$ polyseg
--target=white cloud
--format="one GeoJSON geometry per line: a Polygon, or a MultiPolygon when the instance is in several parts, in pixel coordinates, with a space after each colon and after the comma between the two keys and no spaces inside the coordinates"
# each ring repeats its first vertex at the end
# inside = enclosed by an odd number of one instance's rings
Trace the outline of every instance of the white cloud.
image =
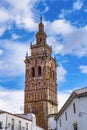
{"type": "Polygon", "coordinates": [[[21,76],[19,75],[24,74],[24,69],[25,71],[24,66],[25,66],[24,63],[25,55],[27,51],[30,53],[30,51],[28,47],[28,44],[16,43],[17,42],[6,41],[2,41],[2,43],[0,44],[2,47],[4,51],[4,55],[2,55],[2,59],[0,61],[0,76],[5,76],[3,77],[8,76],[21,76]]]}
{"type": "Polygon", "coordinates": [[[71,33],[67,35],[64,36],[64,45],[63,43],[64,47],[63,53],[66,54],[70,54],[78,56],[78,57],[87,56],[87,35],[86,37],[87,31],[87,26],[84,26],[84,27],[77,29],[76,29],[71,33]]]}
{"type": "Polygon", "coordinates": [[[42,0],[41,2],[40,0],[41,4],[43,1],[43,3],[44,8],[42,12],[39,13],[43,14],[49,10],[49,8],[46,2],[46,0],[42,0]]]}
{"type": "Polygon", "coordinates": [[[23,109],[24,99],[24,91],[22,90],[12,90],[6,89],[2,87],[0,87],[0,110],[3,110],[15,113],[23,113],[23,109]]]}
{"type": "Polygon", "coordinates": [[[86,13],[87,11],[87,5],[84,10],[86,13]]]}
{"type": "Polygon", "coordinates": [[[12,15],[10,15],[10,12],[6,9],[4,8],[0,8],[0,22],[4,23],[5,22],[12,19],[12,15]]]}
{"type": "Polygon", "coordinates": [[[72,55],[79,56],[77,57],[87,56],[87,35],[86,37],[87,31],[87,25],[84,25],[86,26],[79,28],[74,27],[76,26],[71,25],[71,23],[67,21],[63,20],[55,20],[55,21],[51,23],[47,22],[49,23],[46,23],[46,27],[48,36],[48,44],[51,45],[52,45],[53,49],[55,54],[59,54],[59,53],[63,55],[71,54],[72,55]]]}
{"type": "Polygon", "coordinates": [[[73,8],[75,10],[80,10],[82,8],[83,4],[83,2],[79,0],[78,0],[74,3],[73,8]]]}
{"type": "Polygon", "coordinates": [[[1,4],[4,6],[0,7],[0,17],[1,29],[3,24],[3,26],[4,30],[0,31],[0,34],[4,34],[2,32],[8,29],[6,28],[11,25],[13,24],[11,23],[15,23],[18,27],[23,28],[27,29],[25,30],[34,31],[35,29],[37,24],[36,23],[36,19],[35,21],[36,16],[35,15],[35,11],[33,7],[35,7],[33,6],[39,2],[38,0],[30,1],[32,0],[25,0],[21,2],[21,0],[11,0],[13,1],[9,0],[6,0],[5,3],[1,4]],[[7,3],[8,8],[5,8],[5,7],[7,3]]]}
{"type": "Polygon", "coordinates": [[[81,73],[87,74],[87,65],[82,65],[78,68],[80,68],[81,73]]]}
{"type": "Polygon", "coordinates": [[[63,45],[59,42],[57,41],[56,37],[51,35],[51,37],[50,35],[47,39],[47,43],[51,46],[52,46],[53,53],[56,54],[62,53],[63,47],[63,45]]]}
{"type": "Polygon", "coordinates": [[[7,28],[3,27],[1,27],[0,32],[0,36],[2,36],[7,28]]]}
{"type": "Polygon", "coordinates": [[[65,103],[69,97],[71,93],[72,92],[68,92],[68,90],[66,91],[64,91],[60,92],[59,90],[58,95],[58,112],[60,110],[65,103]]]}
{"type": "Polygon", "coordinates": [[[44,13],[48,11],[49,9],[48,5],[47,7],[46,5],[44,12],[44,13]]]}
{"type": "Polygon", "coordinates": [[[3,50],[1,48],[0,50],[0,55],[4,54],[3,53],[3,50]]]}
{"type": "MultiPolygon", "coordinates": [[[[51,23],[52,22],[46,22],[46,24],[47,34],[51,37],[48,37],[49,44],[52,45],[55,54],[60,53],[63,55],[70,54],[75,55],[80,57],[82,56],[86,56],[87,54],[87,36],[86,38],[87,30],[87,26],[85,26],[81,28],[77,28],[74,26],[72,26],[70,22],[64,19],[60,19],[62,20],[55,20],[51,23]],[[62,42],[58,40],[59,34],[63,35],[62,36],[62,42]],[[54,36],[55,34],[55,38],[54,36]],[[51,41],[52,39],[52,43],[51,41]],[[55,43],[55,47],[54,45],[55,43]]],[[[35,11],[38,12],[32,7],[42,1],[34,0],[35,1],[27,0],[26,0],[21,3],[21,0],[17,1],[18,0],[6,0],[5,4],[8,3],[8,5],[9,5],[7,9],[3,7],[2,9],[0,6],[0,19],[2,24],[3,22],[3,26],[1,26],[0,35],[1,37],[5,31],[6,30],[11,28],[12,24],[9,24],[13,22],[18,26],[18,27],[27,29],[27,30],[31,31],[35,31],[37,27],[36,19],[35,15],[35,11]]],[[[80,9],[82,6],[82,2],[80,1],[76,1],[74,4],[74,8],[76,9],[80,9]]],[[[41,2],[43,2],[46,10],[45,10],[46,12],[49,8],[44,0],[41,2]]],[[[17,35],[12,35],[13,39],[18,38],[17,35]]],[[[69,14],[69,9],[68,12],[69,14]]]]}
{"type": "Polygon", "coordinates": [[[58,66],[57,73],[57,82],[64,82],[66,80],[65,77],[67,73],[67,71],[62,67],[64,66],[58,66]]]}
{"type": "Polygon", "coordinates": [[[0,27],[0,37],[4,34],[6,30],[10,30],[11,26],[12,25],[6,25],[2,24],[0,27]]]}
{"type": "MultiPolygon", "coordinates": [[[[29,31],[35,31],[37,23],[36,25],[34,21],[32,18],[28,18],[26,15],[24,19],[21,20],[23,21],[20,21],[20,25],[18,26],[25,27],[27,29],[29,29],[29,31]]],[[[17,24],[19,24],[18,22],[17,24]]]]}
{"type": "Polygon", "coordinates": [[[65,16],[69,16],[67,15],[69,14],[73,11],[72,10],[68,10],[62,9],[61,12],[60,16],[59,14],[59,19],[65,19],[65,16]]]}
{"type": "Polygon", "coordinates": [[[46,26],[48,34],[50,33],[53,34],[53,33],[56,34],[68,34],[72,32],[73,32],[74,28],[74,26],[73,26],[69,23],[70,22],[65,20],[61,19],[63,20],[56,20],[51,23],[47,22],[49,23],[45,23],[48,24],[46,26]]]}
{"type": "Polygon", "coordinates": [[[14,33],[13,35],[12,33],[12,39],[17,39],[21,37],[21,36],[18,35],[14,33]]]}

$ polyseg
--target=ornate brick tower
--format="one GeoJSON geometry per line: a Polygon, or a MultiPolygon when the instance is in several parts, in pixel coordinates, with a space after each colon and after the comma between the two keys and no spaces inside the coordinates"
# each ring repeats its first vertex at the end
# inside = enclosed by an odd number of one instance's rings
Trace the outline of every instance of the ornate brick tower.
{"type": "Polygon", "coordinates": [[[46,42],[47,35],[46,34],[44,31],[44,26],[42,22],[42,18],[40,18],[40,22],[38,26],[38,31],[36,35],[36,43],[35,45],[31,45],[31,56],[26,55],[25,63],[26,65],[26,69],[25,86],[25,95],[24,110],[24,114],[32,112],[36,114],[36,119],[37,125],[38,125],[46,130],[48,130],[48,116],[49,114],[53,114],[57,113],[57,91],[56,74],[56,70],[57,66],[56,62],[54,58],[52,58],[51,53],[52,53],[52,49],[46,42]]]}

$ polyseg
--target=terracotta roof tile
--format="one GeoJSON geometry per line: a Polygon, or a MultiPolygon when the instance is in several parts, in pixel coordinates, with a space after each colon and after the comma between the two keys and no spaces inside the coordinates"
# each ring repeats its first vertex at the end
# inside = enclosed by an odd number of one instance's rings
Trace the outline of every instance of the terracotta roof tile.
{"type": "Polygon", "coordinates": [[[77,94],[77,95],[87,93],[87,87],[85,87],[74,91],[73,92],[77,94]]]}

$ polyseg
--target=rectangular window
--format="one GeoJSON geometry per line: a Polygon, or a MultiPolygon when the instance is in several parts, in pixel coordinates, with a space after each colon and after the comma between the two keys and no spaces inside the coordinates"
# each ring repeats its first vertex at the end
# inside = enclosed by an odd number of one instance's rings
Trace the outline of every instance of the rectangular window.
{"type": "Polygon", "coordinates": [[[75,103],[73,103],[73,107],[74,115],[76,112],[76,108],[75,103]]]}
{"type": "Polygon", "coordinates": [[[76,122],[73,126],[74,130],[78,130],[78,126],[76,122]]]}
{"type": "Polygon", "coordinates": [[[0,121],[0,129],[2,129],[2,121],[0,121]]]}
{"type": "Polygon", "coordinates": [[[22,125],[21,130],[25,130],[25,126],[24,128],[22,125]]]}
{"type": "Polygon", "coordinates": [[[67,122],[67,112],[65,112],[65,119],[67,122]]]}
{"type": "Polygon", "coordinates": [[[26,130],[28,130],[28,123],[26,123],[26,130]]]}
{"type": "Polygon", "coordinates": [[[21,121],[19,121],[19,123],[18,130],[21,130],[21,121]]]}
{"type": "Polygon", "coordinates": [[[14,130],[14,119],[12,119],[11,122],[11,130],[14,130]]]}
{"type": "Polygon", "coordinates": [[[59,122],[60,122],[60,128],[61,126],[61,118],[59,122]]]}

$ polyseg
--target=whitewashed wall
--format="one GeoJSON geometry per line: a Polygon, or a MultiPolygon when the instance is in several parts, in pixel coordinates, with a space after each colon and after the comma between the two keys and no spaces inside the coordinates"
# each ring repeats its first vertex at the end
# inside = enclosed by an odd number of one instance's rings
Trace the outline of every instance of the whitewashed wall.
{"type": "Polygon", "coordinates": [[[32,127],[32,122],[30,121],[25,120],[21,118],[11,115],[7,114],[0,114],[0,121],[4,122],[3,123],[2,125],[3,129],[1,130],[5,130],[6,126],[7,128],[8,126],[7,130],[11,130],[11,120],[14,119],[14,130],[17,130],[18,128],[18,124],[20,120],[21,122],[21,126],[22,130],[24,130],[25,127],[26,129],[26,123],[28,123],[28,129],[31,129],[32,127]],[[10,123],[10,127],[8,127],[9,122],[10,123]]]}
{"type": "Polygon", "coordinates": [[[55,130],[56,128],[56,123],[55,116],[53,116],[48,118],[50,119],[48,121],[50,122],[48,123],[49,125],[49,130],[55,130]]]}
{"type": "MultiPolygon", "coordinates": [[[[36,122],[35,122],[35,119],[33,119],[34,122],[28,120],[25,120],[25,119],[16,116],[5,113],[4,114],[0,114],[0,121],[2,121],[3,122],[2,127],[4,128],[0,130],[11,130],[11,121],[12,121],[12,119],[14,119],[14,130],[18,130],[18,125],[20,125],[18,124],[20,120],[21,121],[21,130],[26,130],[26,123],[28,123],[28,130],[45,130],[41,128],[39,126],[36,126],[36,122]],[[7,125],[8,126],[9,123],[10,123],[10,127],[8,127],[7,129],[5,129],[7,125]]],[[[34,118],[34,117],[33,117],[34,118]]]]}
{"type": "Polygon", "coordinates": [[[57,130],[73,130],[73,124],[77,122],[78,126],[78,130],[86,130],[87,128],[87,113],[86,115],[87,111],[87,97],[83,98],[78,98],[74,99],[71,103],[62,114],[59,118],[58,120],[57,118],[57,130]],[[76,112],[74,115],[73,108],[73,103],[75,103],[76,107],[76,112]],[[65,112],[67,112],[67,120],[65,120],[65,112]],[[60,125],[60,118],[61,120],[61,128],[60,125]],[[81,111],[82,113],[83,114],[80,113],[81,111]]]}
{"type": "Polygon", "coordinates": [[[79,98],[79,120],[80,130],[87,130],[87,97],[83,98],[79,98]]]}

